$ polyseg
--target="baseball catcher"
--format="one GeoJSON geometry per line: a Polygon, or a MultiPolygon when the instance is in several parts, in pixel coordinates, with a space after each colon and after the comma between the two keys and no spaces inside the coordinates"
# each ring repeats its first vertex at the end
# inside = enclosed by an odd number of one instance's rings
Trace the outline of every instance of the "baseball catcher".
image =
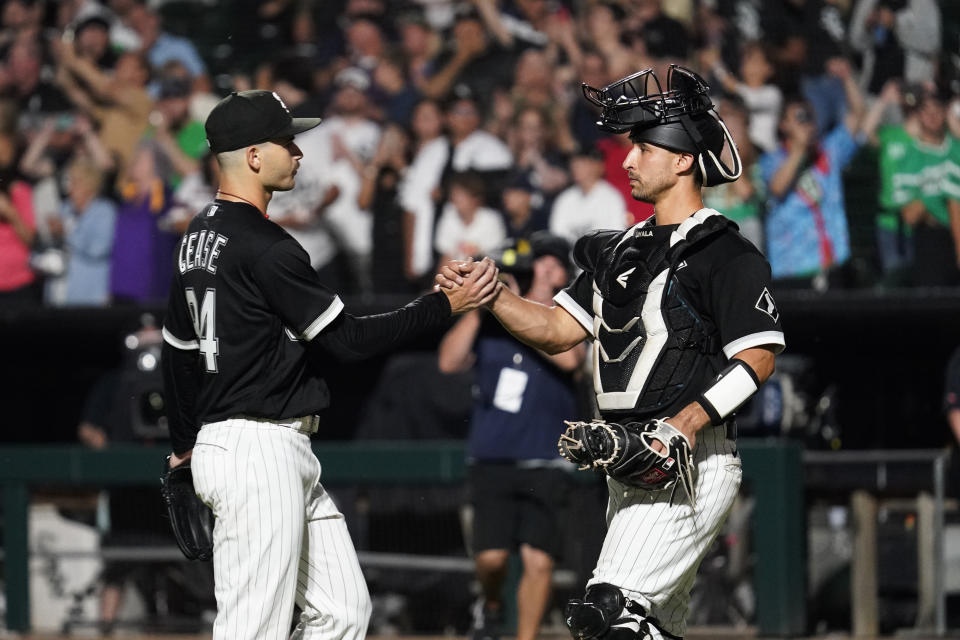
{"type": "MultiPolygon", "coordinates": [[[[734,222],[703,204],[702,188],[738,180],[743,169],[729,132],[714,109],[707,84],[694,72],[672,64],[663,83],[650,68],[600,88],[583,86],[584,97],[598,109],[600,130],[629,134],[632,147],[622,165],[629,178],[633,198],[654,204],[654,216],[625,230],[594,230],[577,240],[572,255],[581,272],[574,282],[554,296],[552,306],[526,301],[502,287],[489,305],[494,316],[519,339],[548,353],[559,353],[589,339],[592,349],[592,376],[599,421],[569,423],[559,443],[560,455],[582,467],[603,470],[609,490],[606,538],[584,596],[570,601],[564,616],[573,638],[607,640],[658,640],[682,637],[686,629],[690,589],[702,558],[720,531],[743,477],[736,445],[735,413],[773,372],[775,357],[785,346],[778,308],[773,300],[770,267],[762,253],[740,233],[734,222]]],[[[444,273],[437,281],[444,287],[456,275],[444,273]]]]}
{"type": "Polygon", "coordinates": [[[213,541],[212,537],[214,518],[211,509],[198,498],[194,489],[192,472],[189,460],[171,469],[169,465],[169,456],[164,461],[163,472],[161,476],[161,492],[177,543],[186,558],[190,560],[211,560],[213,553],[213,541]]]}

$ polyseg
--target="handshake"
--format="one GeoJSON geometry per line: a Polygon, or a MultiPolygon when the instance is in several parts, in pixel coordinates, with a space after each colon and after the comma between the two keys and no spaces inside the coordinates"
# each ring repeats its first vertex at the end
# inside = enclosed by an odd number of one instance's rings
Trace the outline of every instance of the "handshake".
{"type": "Polygon", "coordinates": [[[470,260],[463,261],[453,260],[442,266],[435,278],[435,289],[444,293],[448,298],[452,313],[462,313],[491,303],[499,294],[503,284],[499,279],[499,270],[489,257],[478,261],[470,260]]]}

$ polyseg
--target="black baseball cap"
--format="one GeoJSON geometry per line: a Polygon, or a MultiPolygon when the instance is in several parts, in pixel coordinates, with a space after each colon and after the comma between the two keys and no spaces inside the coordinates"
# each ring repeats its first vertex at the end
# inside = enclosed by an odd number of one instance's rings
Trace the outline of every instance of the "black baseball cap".
{"type": "Polygon", "coordinates": [[[212,109],[205,123],[207,141],[212,153],[219,153],[238,149],[266,141],[295,135],[315,127],[321,123],[321,118],[293,118],[285,104],[275,92],[263,90],[251,90],[232,93],[223,99],[212,109]]]}

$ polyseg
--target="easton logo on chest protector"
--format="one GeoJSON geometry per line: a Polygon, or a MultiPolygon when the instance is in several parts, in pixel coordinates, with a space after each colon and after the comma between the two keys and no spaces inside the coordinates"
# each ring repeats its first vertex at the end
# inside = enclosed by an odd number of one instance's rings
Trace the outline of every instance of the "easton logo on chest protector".
{"type": "Polygon", "coordinates": [[[716,336],[687,301],[687,297],[675,274],[679,264],[684,263],[692,246],[732,225],[730,221],[713,211],[704,209],[691,216],[674,230],[647,234],[637,233],[651,229],[630,229],[613,239],[601,249],[595,274],[593,308],[595,316],[594,365],[594,382],[599,408],[604,411],[629,410],[639,412],[654,412],[674,401],[690,382],[700,360],[716,352],[716,336]]]}

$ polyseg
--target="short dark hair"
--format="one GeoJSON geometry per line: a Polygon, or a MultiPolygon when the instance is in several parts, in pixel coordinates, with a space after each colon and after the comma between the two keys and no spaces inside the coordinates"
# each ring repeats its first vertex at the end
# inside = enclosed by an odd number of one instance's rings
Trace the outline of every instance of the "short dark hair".
{"type": "Polygon", "coordinates": [[[480,174],[474,171],[465,171],[455,173],[450,177],[449,186],[451,189],[455,186],[462,188],[472,195],[482,200],[485,196],[486,192],[486,187],[485,182],[480,174]]]}

